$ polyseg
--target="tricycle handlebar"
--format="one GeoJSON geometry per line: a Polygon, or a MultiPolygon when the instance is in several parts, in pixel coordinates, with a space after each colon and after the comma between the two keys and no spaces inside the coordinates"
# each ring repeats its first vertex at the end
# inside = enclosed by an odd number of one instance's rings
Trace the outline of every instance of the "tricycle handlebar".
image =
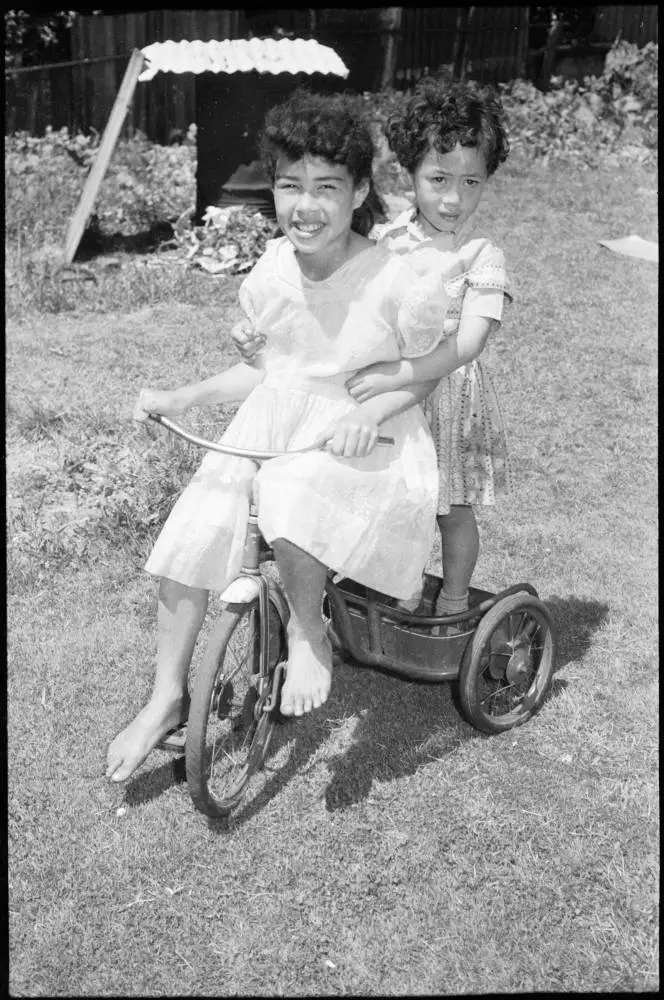
{"type": "MultiPolygon", "coordinates": [[[[242,457],[257,461],[263,461],[288,455],[299,454],[315,450],[320,446],[311,446],[290,451],[278,452],[263,451],[246,449],[210,441],[192,434],[185,430],[165,416],[149,413],[149,418],[190,443],[209,450],[225,454],[242,457]]],[[[394,439],[390,437],[379,436],[377,443],[381,445],[389,445],[394,444],[394,439]]]]}

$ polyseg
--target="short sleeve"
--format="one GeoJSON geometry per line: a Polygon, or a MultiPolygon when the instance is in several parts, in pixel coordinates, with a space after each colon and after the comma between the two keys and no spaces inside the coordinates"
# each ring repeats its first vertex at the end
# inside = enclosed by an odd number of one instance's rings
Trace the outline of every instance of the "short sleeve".
{"type": "Polygon", "coordinates": [[[465,276],[468,288],[472,290],[490,291],[501,293],[511,301],[513,297],[510,283],[507,275],[503,251],[487,242],[482,248],[465,276]]]}
{"type": "Polygon", "coordinates": [[[470,287],[464,297],[462,309],[462,316],[476,316],[501,321],[504,309],[505,293],[501,291],[482,288],[477,289],[470,287]]]}
{"type": "Polygon", "coordinates": [[[440,272],[432,272],[423,276],[410,269],[410,278],[409,287],[399,306],[397,317],[397,330],[400,341],[402,357],[419,357],[427,354],[435,348],[446,335],[443,328],[445,319],[451,303],[451,298],[446,289],[444,277],[440,272]]]}

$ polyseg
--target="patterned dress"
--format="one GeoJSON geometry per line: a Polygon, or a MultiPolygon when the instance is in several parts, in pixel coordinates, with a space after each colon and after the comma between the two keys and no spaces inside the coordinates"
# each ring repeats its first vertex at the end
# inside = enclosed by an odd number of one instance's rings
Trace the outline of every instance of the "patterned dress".
{"type": "MultiPolygon", "coordinates": [[[[479,358],[442,379],[436,389],[423,404],[436,446],[439,472],[438,514],[448,514],[451,505],[464,504],[493,505],[497,496],[509,493],[512,479],[504,426],[497,395],[491,376],[479,358]]],[[[376,227],[372,235],[397,253],[406,255],[419,275],[436,272],[442,275],[452,303],[442,324],[443,340],[456,333],[462,316],[477,315],[501,321],[505,298],[512,300],[502,252],[485,238],[471,237],[472,220],[457,234],[442,234],[434,239],[425,236],[417,222],[415,209],[409,209],[390,224],[376,227]]]]}
{"type": "MultiPolygon", "coordinates": [[[[415,406],[383,423],[381,433],[395,438],[395,446],[376,447],[367,458],[340,459],[323,450],[269,460],[259,470],[250,460],[209,452],[165,523],[146,565],[147,571],[199,589],[223,590],[240,569],[252,484],[255,479],[259,500],[259,526],[268,543],[284,537],[334,571],[388,595],[407,600],[420,592],[421,576],[433,542],[437,494],[436,453],[422,408],[415,406]]],[[[266,342],[260,358],[265,377],[242,404],[221,440],[231,445],[272,451],[293,450],[311,445],[320,433],[357,406],[344,386],[349,376],[367,365],[424,355],[441,340],[440,316],[450,301],[438,276],[418,276],[407,259],[391,253],[385,245],[367,247],[323,281],[311,281],[302,274],[290,243],[283,238],[272,241],[240,288],[240,304],[266,342]]]]}

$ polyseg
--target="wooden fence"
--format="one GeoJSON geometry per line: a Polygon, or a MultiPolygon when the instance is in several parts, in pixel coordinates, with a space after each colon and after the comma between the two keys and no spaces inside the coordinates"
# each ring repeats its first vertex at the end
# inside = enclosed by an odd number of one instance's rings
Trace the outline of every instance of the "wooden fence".
{"type": "Polygon", "coordinates": [[[598,41],[612,43],[620,35],[624,40],[636,44],[640,47],[651,41],[658,42],[658,5],[609,5],[596,7],[594,34],[598,41]]]}
{"type": "MultiPolygon", "coordinates": [[[[47,127],[103,131],[133,48],[141,48],[155,41],[236,38],[271,33],[275,27],[334,46],[349,67],[348,85],[356,91],[377,90],[381,77],[384,30],[380,20],[380,8],[260,10],[166,10],[98,16],[82,15],[75,20],[72,32],[72,63],[5,71],[5,133],[22,130],[41,135],[47,127]]],[[[469,76],[494,83],[533,73],[529,39],[529,7],[457,7],[430,8],[404,8],[397,38],[395,86],[408,90],[419,77],[444,65],[463,65],[469,76]]],[[[153,140],[167,141],[195,121],[195,78],[190,74],[158,74],[151,82],[139,83],[125,123],[125,132],[140,130],[153,140]]],[[[658,38],[658,7],[650,6],[597,6],[594,36],[605,47],[619,35],[640,45],[658,38]]]]}

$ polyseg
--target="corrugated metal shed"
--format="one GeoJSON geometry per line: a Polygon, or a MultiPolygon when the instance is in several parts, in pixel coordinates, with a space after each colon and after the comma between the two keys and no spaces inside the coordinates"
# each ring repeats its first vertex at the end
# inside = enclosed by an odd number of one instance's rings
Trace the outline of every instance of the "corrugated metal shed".
{"type": "Polygon", "coordinates": [[[229,74],[254,71],[263,74],[329,74],[347,78],[349,70],[334,50],[311,39],[268,39],[253,38],[248,40],[242,39],[226,39],[219,41],[167,41],[150,45],[142,49],[148,65],[139,77],[139,81],[150,81],[158,72],[189,73],[198,74],[208,72],[229,74]]]}

